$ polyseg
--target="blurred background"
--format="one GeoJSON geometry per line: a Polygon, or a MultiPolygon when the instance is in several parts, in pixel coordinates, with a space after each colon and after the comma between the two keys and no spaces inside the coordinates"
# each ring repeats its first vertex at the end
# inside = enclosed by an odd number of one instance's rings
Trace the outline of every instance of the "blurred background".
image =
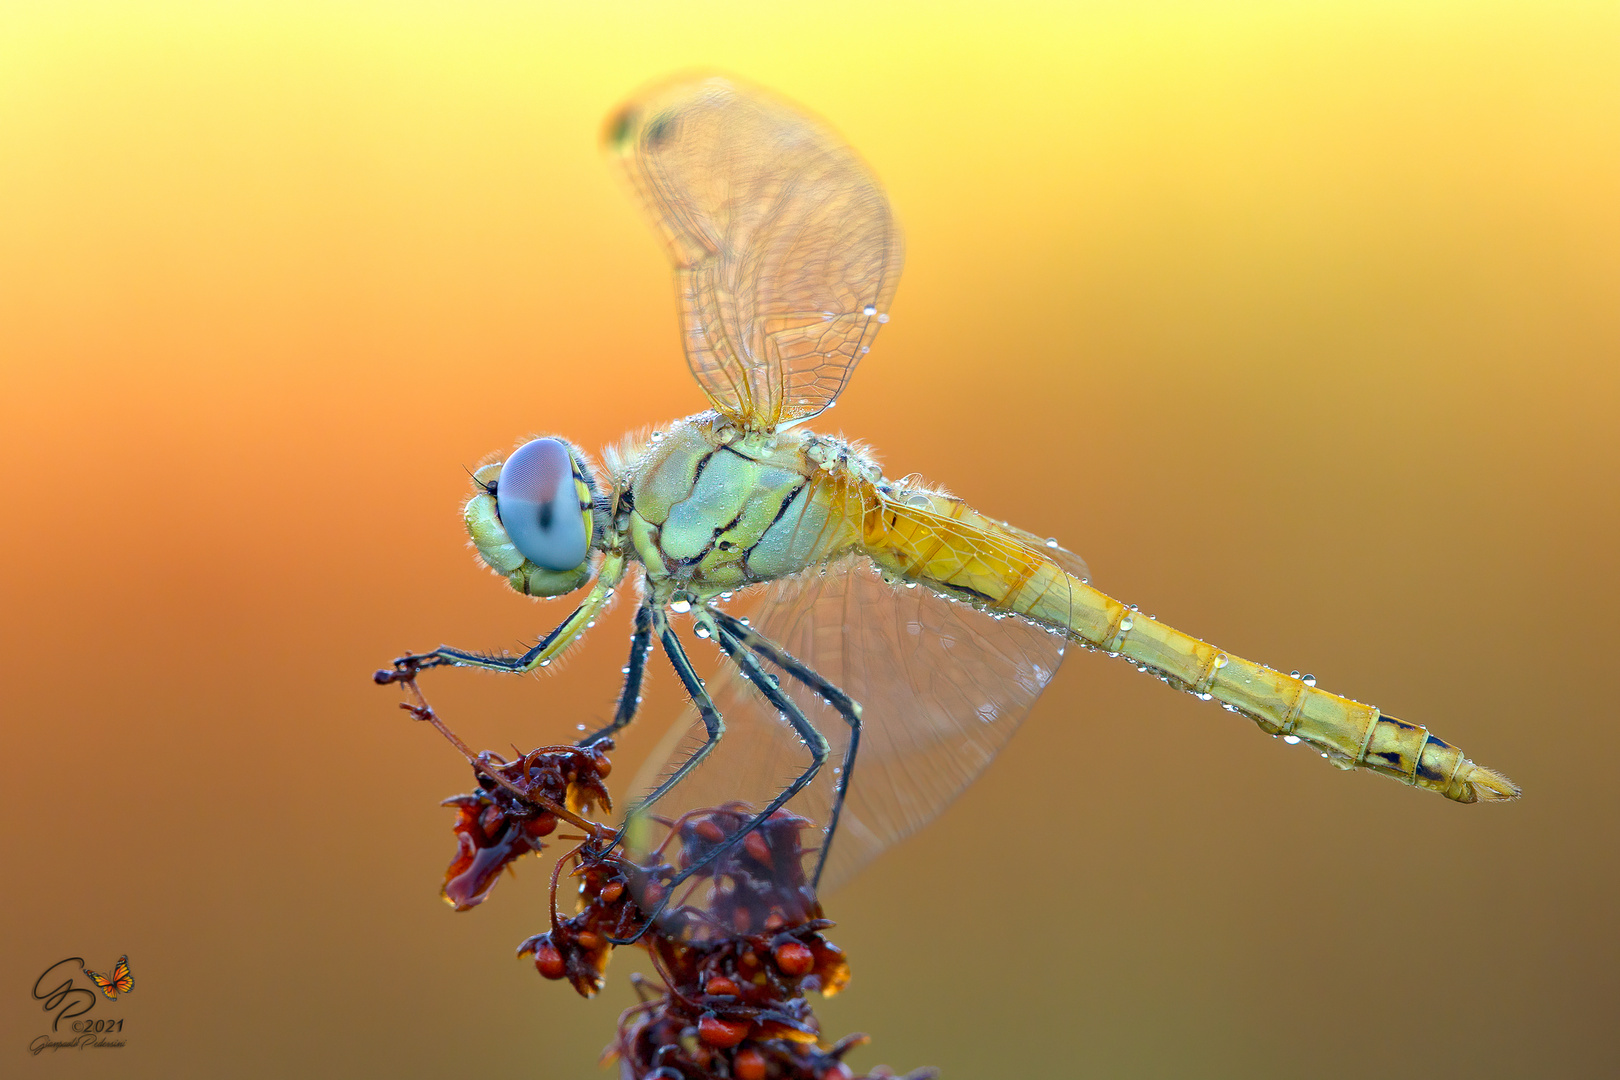
{"type": "MultiPolygon", "coordinates": [[[[442,798],[470,787],[470,770],[369,674],[402,650],[531,641],[565,611],[518,597],[474,564],[458,521],[468,466],[534,432],[563,432],[590,449],[704,405],[679,353],[672,285],[660,249],[597,147],[601,120],[639,85],[683,69],[721,69],[772,87],[831,121],[883,177],[909,240],[893,321],[823,427],[873,441],[892,475],[914,471],[1089,558],[1099,586],[1217,644],[1423,724],[1524,785],[1519,804],[1467,807],[1327,763],[1103,656],[1074,656],[1005,755],[939,820],[827,900],[855,980],[820,1011],[828,1036],[871,1032],[854,1065],[941,1066],[947,1077],[1609,1076],[1620,1070],[1615,664],[1620,500],[1620,10],[1611,3],[820,4],[62,3],[0,6],[0,640],[0,832],[10,885],[0,897],[0,1057],[14,1076],[597,1075],[636,958],[616,956],[603,999],[585,1002],[511,955],[544,921],[546,862],[528,859],[482,908],[457,916],[436,895],[454,844],[442,798]],[[67,955],[104,970],[127,952],[137,988],[93,1016],[126,1018],[124,1049],[27,1054],[50,1023],[29,991],[41,969],[67,955]]],[[[436,671],[424,688],[474,746],[552,743],[610,715],[628,626],[621,607],[561,671],[526,679],[436,671]]],[[[630,777],[677,710],[675,680],[658,660],[646,719],[622,744],[615,779],[630,777]]]]}

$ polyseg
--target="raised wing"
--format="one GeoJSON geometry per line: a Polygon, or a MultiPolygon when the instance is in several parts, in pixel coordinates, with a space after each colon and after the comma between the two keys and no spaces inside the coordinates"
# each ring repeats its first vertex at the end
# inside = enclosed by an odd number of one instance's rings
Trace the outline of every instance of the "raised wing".
{"type": "Polygon", "coordinates": [[[821,413],[836,398],[887,316],[903,260],[900,234],[881,186],[857,156],[827,127],[762,91],[714,78],[668,86],[626,106],[609,124],[607,142],[618,154],[676,266],[684,348],[692,371],[717,410],[748,429],[765,431],[821,413]]]}
{"type": "MultiPolygon", "coordinates": [[[[983,770],[1009,739],[1047,685],[1063,658],[1064,639],[1016,617],[998,617],[928,590],[889,582],[863,557],[809,570],[760,588],[765,596],[751,614],[751,624],[863,706],[863,731],[849,793],[821,884],[823,890],[836,887],[883,849],[929,823],[983,770]]],[[[687,810],[740,800],[760,808],[808,763],[808,750],[776,712],[741,676],[729,671],[712,692],[726,723],[726,735],[708,761],[652,810],[660,819],[674,819],[687,810]]],[[[832,742],[832,756],[816,781],[785,807],[816,825],[803,838],[809,846],[827,821],[850,728],[839,714],[785,671],[772,670],[808,717],[832,742]]],[[[702,726],[689,708],[652,760],[656,766],[701,738],[702,726]]],[[[651,788],[651,772],[640,779],[651,788]]]]}

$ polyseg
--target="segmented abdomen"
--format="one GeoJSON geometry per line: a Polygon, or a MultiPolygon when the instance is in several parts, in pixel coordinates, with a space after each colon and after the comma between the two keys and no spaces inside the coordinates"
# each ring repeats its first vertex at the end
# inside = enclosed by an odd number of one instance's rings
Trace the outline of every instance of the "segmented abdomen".
{"type": "Polygon", "coordinates": [[[995,610],[1015,613],[1059,630],[1077,642],[1128,659],[1172,685],[1246,715],[1269,733],[1309,743],[1342,768],[1366,768],[1465,803],[1516,798],[1520,790],[1502,775],[1469,760],[1461,751],[1422,728],[1381,714],[1378,709],[1322,690],[1302,679],[1228,653],[1142,614],[1088,585],[1080,560],[973,510],[960,500],[923,491],[893,490],[885,492],[867,484],[865,492],[843,491],[847,511],[862,513],[863,551],[885,570],[995,610]]]}

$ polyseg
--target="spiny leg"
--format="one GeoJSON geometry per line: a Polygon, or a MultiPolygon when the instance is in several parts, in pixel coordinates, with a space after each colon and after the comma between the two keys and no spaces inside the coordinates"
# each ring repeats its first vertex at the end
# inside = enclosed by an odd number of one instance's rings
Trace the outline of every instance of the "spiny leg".
{"type": "MultiPolygon", "coordinates": [[[[790,723],[811,752],[812,762],[757,814],[730,836],[665,883],[665,897],[649,915],[646,925],[630,939],[613,941],[615,945],[632,943],[650,928],[670,902],[681,884],[743,842],[747,835],[764,823],[814,779],[830,753],[829,743],[750,653],[742,640],[717,623],[714,628],[716,637],[727,655],[750,681],[790,723]]],[[[642,811],[671,788],[711,749],[718,738],[711,727],[711,739],[683,763],[658,789],[631,812],[631,817],[642,811]]],[[[699,682],[692,696],[702,713],[705,705],[696,698],[699,692],[707,702],[707,696],[699,682]]],[[[670,632],[664,644],[680,650],[679,642],[670,632]]],[[[717,711],[714,716],[721,733],[725,729],[717,711]]]]}
{"type": "Polygon", "coordinates": [[[670,896],[680,884],[742,842],[750,832],[767,821],[815,778],[830,753],[828,741],[750,653],[743,641],[723,626],[716,626],[716,636],[723,650],[749,680],[788,721],[813,755],[810,764],[760,811],[732,835],[677,875],[668,885],[670,896]]]}
{"type": "Polygon", "coordinates": [[[624,728],[635,718],[641,699],[641,688],[645,673],[646,660],[652,644],[653,617],[651,603],[645,603],[637,609],[630,651],[625,672],[625,678],[613,720],[608,725],[578,741],[577,745],[587,746],[624,728]]]}
{"type": "Polygon", "coordinates": [[[596,581],[580,606],[535,645],[518,657],[496,656],[443,646],[424,654],[410,654],[395,659],[392,670],[384,669],[375,673],[374,680],[380,684],[404,681],[427,669],[445,665],[473,667],[506,672],[523,673],[549,662],[594,624],[594,620],[611,601],[616,587],[624,577],[626,564],[622,555],[610,553],[602,562],[596,581]]]}
{"type": "Polygon", "coordinates": [[[707,739],[682,761],[655,789],[628,811],[627,819],[636,817],[665,795],[703,761],[712,751],[724,734],[724,722],[661,608],[653,607],[650,612],[652,628],[705,725],[707,739]]]}
{"type": "MultiPolygon", "coordinates": [[[[705,742],[694,750],[651,792],[627,811],[626,823],[643,813],[697,767],[712,751],[724,734],[724,722],[671,626],[663,609],[649,604],[646,608],[651,632],[656,636],[704,723],[706,734],[705,742]]],[[[651,927],[657,915],[669,901],[667,893],[664,902],[660,903],[641,930],[627,939],[607,938],[615,946],[633,944],[651,927]]],[[[611,850],[623,841],[629,829],[621,828],[607,850],[611,850]]]]}
{"type": "Polygon", "coordinates": [[[517,657],[500,657],[443,646],[424,654],[409,654],[394,659],[394,671],[379,670],[374,677],[378,683],[400,681],[421,671],[444,665],[464,666],[516,673],[525,673],[536,665],[541,654],[575,623],[584,609],[583,604],[532,647],[517,657]]]}
{"type": "Polygon", "coordinates": [[[729,633],[796,679],[826,701],[843,718],[850,728],[849,742],[844,754],[822,846],[812,881],[812,886],[818,886],[833,842],[855,764],[862,729],[861,706],[840,689],[787,652],[779,645],[740,620],[722,611],[711,609],[711,614],[729,633]]]}

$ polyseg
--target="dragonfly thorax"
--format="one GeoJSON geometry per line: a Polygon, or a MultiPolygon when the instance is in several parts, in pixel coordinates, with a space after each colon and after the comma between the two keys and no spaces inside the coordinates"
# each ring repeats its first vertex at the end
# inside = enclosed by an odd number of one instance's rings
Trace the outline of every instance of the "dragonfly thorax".
{"type": "Polygon", "coordinates": [[[634,557],[643,564],[655,595],[683,591],[700,599],[793,573],[849,550],[857,541],[845,514],[832,512],[840,493],[877,475],[876,468],[840,441],[797,428],[771,433],[746,432],[711,412],[683,420],[626,453],[623,474],[615,478],[622,494],[614,522],[634,557]]]}

